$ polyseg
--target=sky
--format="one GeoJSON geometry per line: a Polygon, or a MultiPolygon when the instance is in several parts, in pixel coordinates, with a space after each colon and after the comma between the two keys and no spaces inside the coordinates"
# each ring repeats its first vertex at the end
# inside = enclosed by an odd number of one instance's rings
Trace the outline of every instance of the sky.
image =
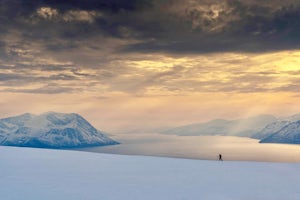
{"type": "Polygon", "coordinates": [[[98,128],[112,132],[117,131],[139,129],[151,129],[161,127],[170,127],[205,121],[216,118],[233,119],[267,113],[279,116],[284,116],[300,113],[300,0],[119,0],[0,0],[0,118],[29,112],[38,114],[49,111],[79,113],[98,128]]]}

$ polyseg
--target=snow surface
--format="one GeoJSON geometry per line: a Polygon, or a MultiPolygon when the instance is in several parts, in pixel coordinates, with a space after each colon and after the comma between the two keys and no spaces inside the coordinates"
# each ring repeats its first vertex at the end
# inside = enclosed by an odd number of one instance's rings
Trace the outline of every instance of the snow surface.
{"type": "Polygon", "coordinates": [[[167,158],[135,156],[125,156],[61,150],[53,150],[10,147],[0,147],[0,191],[1,199],[10,200],[28,199],[33,200],[122,200],[193,200],[197,199],[212,200],[283,200],[300,200],[300,164],[282,163],[237,162],[223,161],[225,162],[167,158]]]}

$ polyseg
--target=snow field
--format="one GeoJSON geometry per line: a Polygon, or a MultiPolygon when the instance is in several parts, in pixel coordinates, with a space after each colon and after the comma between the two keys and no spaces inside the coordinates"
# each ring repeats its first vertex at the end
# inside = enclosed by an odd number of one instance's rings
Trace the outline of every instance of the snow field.
{"type": "Polygon", "coordinates": [[[192,200],[196,199],[213,200],[268,200],[300,200],[300,163],[280,163],[212,161],[166,158],[116,155],[71,151],[23,148],[13,147],[0,147],[0,191],[1,199],[10,200],[54,200],[125,200],[192,200]]]}

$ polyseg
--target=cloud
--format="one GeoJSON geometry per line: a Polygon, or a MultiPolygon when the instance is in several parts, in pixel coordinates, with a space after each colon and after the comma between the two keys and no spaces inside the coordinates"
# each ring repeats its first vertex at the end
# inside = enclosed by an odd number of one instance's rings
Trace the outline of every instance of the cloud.
{"type": "Polygon", "coordinates": [[[0,73],[0,82],[6,81],[15,80],[22,78],[22,76],[8,73],[0,73]]]}
{"type": "Polygon", "coordinates": [[[22,93],[39,94],[58,94],[67,93],[78,92],[81,90],[77,90],[73,88],[67,87],[62,87],[55,85],[47,85],[42,87],[30,89],[6,89],[0,90],[1,92],[18,93],[22,93]]]}
{"type": "Polygon", "coordinates": [[[38,11],[36,11],[38,15],[39,16],[45,19],[53,19],[53,18],[58,16],[58,10],[56,9],[54,9],[50,7],[42,7],[38,9],[36,10],[38,11]]]}
{"type": "Polygon", "coordinates": [[[95,18],[101,16],[101,14],[94,11],[85,11],[83,10],[79,11],[73,10],[71,10],[64,14],[63,19],[66,21],[79,21],[93,23],[95,20],[95,18]]]}
{"type": "Polygon", "coordinates": [[[101,57],[90,65],[81,65],[76,59],[89,59],[93,54],[86,55],[79,51],[71,52],[72,56],[65,55],[65,51],[50,52],[44,56],[27,56],[27,60],[25,63],[22,58],[23,54],[16,55],[17,59],[13,63],[9,61],[2,61],[0,68],[4,71],[0,75],[0,87],[2,91],[29,92],[37,93],[39,91],[51,94],[55,94],[55,86],[59,91],[63,91],[71,93],[81,91],[100,93],[108,97],[110,92],[119,92],[125,94],[137,96],[182,95],[189,95],[204,92],[217,93],[228,92],[245,93],[268,92],[299,92],[295,89],[300,79],[298,67],[299,63],[297,59],[299,55],[299,51],[289,51],[259,54],[231,53],[219,53],[199,55],[186,55],[185,57],[160,54],[149,54],[147,58],[142,54],[121,55],[106,56],[106,62],[96,62],[103,59],[101,57]],[[48,91],[44,88],[48,88],[51,83],[51,87],[48,91]],[[16,91],[15,87],[22,87],[16,91]]]}
{"type": "Polygon", "coordinates": [[[299,19],[299,4],[283,4],[274,7],[257,4],[247,4],[246,1],[228,1],[216,2],[208,4],[201,4],[201,1],[191,1],[192,3],[181,4],[168,8],[167,13],[173,17],[166,20],[164,16],[158,15],[162,22],[166,26],[156,26],[158,29],[156,33],[148,29],[143,29],[147,33],[140,32],[139,35],[144,35],[144,39],[133,44],[125,46],[123,51],[153,52],[162,51],[160,52],[187,53],[232,52],[251,52],[274,51],[299,48],[299,38],[294,37],[299,34],[299,19]],[[150,33],[152,37],[147,38],[150,33]]]}
{"type": "Polygon", "coordinates": [[[102,14],[96,11],[76,10],[69,10],[62,13],[58,10],[50,7],[41,7],[37,9],[36,13],[38,17],[49,20],[58,20],[66,22],[74,22],[72,21],[78,22],[82,22],[93,23],[97,17],[103,16],[102,15],[102,14]]]}
{"type": "Polygon", "coordinates": [[[138,96],[165,95],[178,95],[205,92],[255,92],[288,91],[295,92],[296,83],[299,78],[297,57],[300,42],[299,37],[299,19],[300,3],[294,0],[280,1],[244,1],[192,0],[188,1],[178,0],[160,0],[156,1],[138,0],[87,1],[81,0],[54,1],[42,0],[28,2],[13,0],[0,2],[0,21],[2,25],[0,29],[0,82],[2,90],[8,90],[22,92],[41,92],[53,94],[56,86],[59,91],[73,92],[82,91],[106,93],[117,92],[138,96]],[[17,90],[12,87],[23,87],[17,90]]]}
{"type": "Polygon", "coordinates": [[[48,46],[53,46],[52,39],[68,41],[73,43],[75,39],[88,42],[98,36],[102,36],[102,40],[112,37],[124,40],[122,47],[122,52],[149,52],[196,53],[240,51],[247,52],[274,51],[299,48],[299,14],[300,6],[299,2],[294,0],[280,1],[247,1],[232,0],[218,1],[196,0],[189,1],[181,0],[154,1],[140,0],[123,0],[101,1],[92,0],[87,2],[82,0],[69,1],[55,1],[41,0],[25,3],[21,1],[12,0],[3,5],[0,19],[4,33],[12,29],[23,33],[22,40],[29,41],[43,39],[48,46]]]}

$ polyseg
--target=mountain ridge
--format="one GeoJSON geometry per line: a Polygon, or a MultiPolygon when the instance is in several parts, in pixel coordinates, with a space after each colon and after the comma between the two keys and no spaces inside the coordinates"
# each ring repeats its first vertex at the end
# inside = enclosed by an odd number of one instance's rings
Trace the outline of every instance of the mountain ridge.
{"type": "Polygon", "coordinates": [[[278,131],[261,140],[260,143],[275,143],[294,144],[300,144],[300,120],[292,122],[291,122],[286,125],[283,127],[278,131]]]}

